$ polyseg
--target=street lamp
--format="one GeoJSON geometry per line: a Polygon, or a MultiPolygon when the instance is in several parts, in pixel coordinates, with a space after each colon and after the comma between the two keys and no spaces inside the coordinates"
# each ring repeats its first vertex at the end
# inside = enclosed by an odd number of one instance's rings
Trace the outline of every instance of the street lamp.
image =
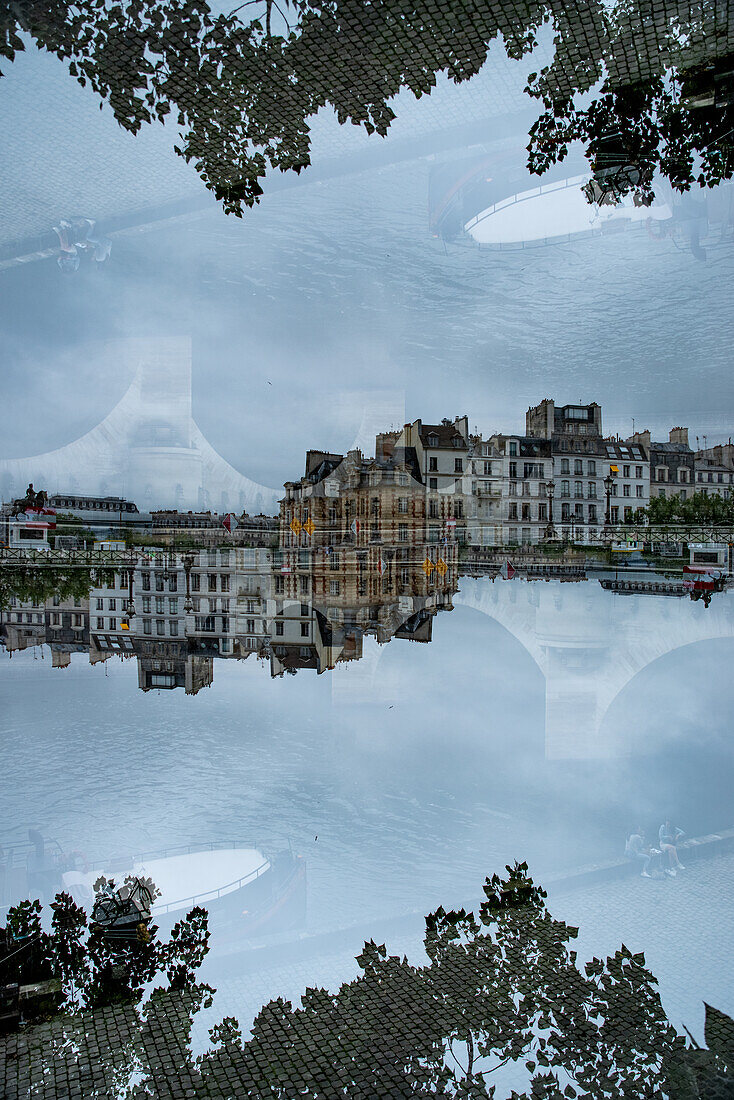
{"type": "Polygon", "coordinates": [[[135,609],[133,595],[134,567],[137,559],[131,556],[130,563],[130,567],[128,570],[128,597],[121,622],[121,628],[129,630],[130,626],[130,620],[135,617],[136,612],[135,609]]]}
{"type": "Polygon", "coordinates": [[[544,539],[549,541],[557,538],[557,532],[555,531],[553,519],[553,502],[555,485],[552,479],[545,482],[546,493],[548,500],[548,522],[544,534],[544,539]]]}
{"type": "Polygon", "coordinates": [[[608,536],[611,530],[611,492],[614,481],[614,477],[610,471],[604,479],[603,484],[604,484],[606,500],[604,534],[608,536]]]}
{"type": "Polygon", "coordinates": [[[190,574],[195,560],[193,553],[187,553],[182,556],[182,561],[184,569],[186,582],[186,597],[184,605],[184,610],[187,614],[193,612],[194,608],[190,590],[190,574]]]}

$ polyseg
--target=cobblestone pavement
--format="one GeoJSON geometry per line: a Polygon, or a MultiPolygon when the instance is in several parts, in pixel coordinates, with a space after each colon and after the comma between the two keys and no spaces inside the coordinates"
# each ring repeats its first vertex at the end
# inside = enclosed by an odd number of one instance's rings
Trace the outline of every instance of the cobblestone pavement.
{"type": "MultiPolygon", "coordinates": [[[[244,1095],[241,1081],[209,1079],[202,1090],[201,1078],[192,1077],[190,1055],[201,1054],[208,1044],[208,1029],[227,1015],[237,1017],[245,1037],[253,1019],[263,1004],[279,995],[296,1005],[306,987],[325,987],[332,991],[359,974],[355,957],[362,945],[356,942],[336,952],[253,968],[234,955],[218,982],[213,1006],[197,1013],[198,1004],[176,994],[165,999],[140,1033],[133,1008],[113,1008],[73,1018],[62,1018],[4,1038],[0,1044],[0,1094],[4,1099],[128,1096],[136,1084],[143,1088],[144,1066],[153,1074],[152,1091],[137,1094],[167,1097],[244,1095]]],[[[696,861],[692,858],[676,879],[642,880],[638,876],[565,893],[551,891],[547,904],[553,915],[581,928],[578,943],[579,961],[612,953],[623,943],[633,952],[644,951],[649,968],[658,977],[663,1004],[672,1023],[681,1031],[683,1023],[702,1040],[703,1000],[731,1014],[734,1009],[731,960],[734,943],[734,915],[732,911],[734,852],[696,861]]],[[[387,938],[388,951],[419,965],[426,961],[417,921],[413,928],[387,938]]]]}

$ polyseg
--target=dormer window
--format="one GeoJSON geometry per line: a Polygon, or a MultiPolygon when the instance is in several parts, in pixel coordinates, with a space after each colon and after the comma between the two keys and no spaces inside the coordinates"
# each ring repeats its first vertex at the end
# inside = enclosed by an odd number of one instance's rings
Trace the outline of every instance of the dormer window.
{"type": "Polygon", "coordinates": [[[434,434],[428,435],[428,445],[431,447],[438,447],[439,443],[439,438],[434,434]]]}

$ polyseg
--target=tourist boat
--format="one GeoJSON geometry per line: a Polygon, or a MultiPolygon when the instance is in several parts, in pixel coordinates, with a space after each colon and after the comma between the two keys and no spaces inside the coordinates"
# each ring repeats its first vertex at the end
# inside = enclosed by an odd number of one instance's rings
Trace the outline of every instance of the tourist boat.
{"type": "Polygon", "coordinates": [[[50,902],[57,891],[65,891],[90,914],[94,903],[94,884],[101,876],[119,885],[129,876],[153,881],[159,892],[150,910],[154,922],[164,933],[196,905],[207,909],[212,929],[237,940],[255,938],[298,928],[305,922],[306,876],[305,860],[288,848],[268,856],[259,848],[236,842],[213,842],[88,863],[81,851],[63,852],[60,846],[31,831],[30,842],[5,849],[2,904],[7,905],[28,897],[50,902]]]}

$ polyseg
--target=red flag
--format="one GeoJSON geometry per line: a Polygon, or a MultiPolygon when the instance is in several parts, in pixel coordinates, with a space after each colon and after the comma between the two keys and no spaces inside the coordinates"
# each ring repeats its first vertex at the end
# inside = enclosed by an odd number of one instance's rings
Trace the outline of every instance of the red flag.
{"type": "Polygon", "coordinates": [[[508,580],[513,579],[516,573],[515,568],[511,565],[509,561],[506,561],[504,565],[501,567],[500,574],[503,578],[508,580]]]}

